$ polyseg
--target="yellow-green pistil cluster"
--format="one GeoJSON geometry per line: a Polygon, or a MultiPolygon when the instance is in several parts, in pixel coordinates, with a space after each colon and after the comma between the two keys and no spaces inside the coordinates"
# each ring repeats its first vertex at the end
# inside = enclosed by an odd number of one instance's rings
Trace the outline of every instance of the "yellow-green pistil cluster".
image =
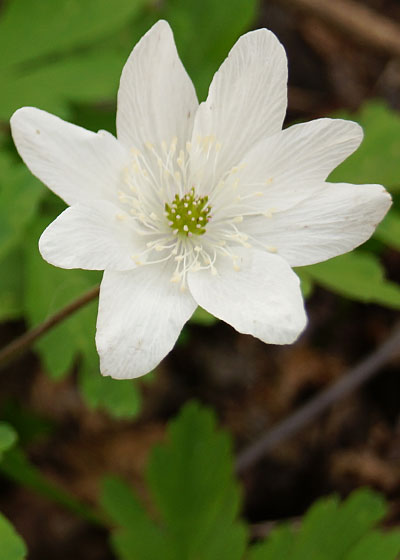
{"type": "Polygon", "coordinates": [[[168,222],[174,233],[189,237],[194,234],[201,235],[206,231],[205,227],[211,216],[210,215],[211,208],[208,204],[208,196],[196,196],[193,186],[190,191],[186,195],[181,198],[176,194],[171,204],[165,203],[165,209],[168,222]]]}

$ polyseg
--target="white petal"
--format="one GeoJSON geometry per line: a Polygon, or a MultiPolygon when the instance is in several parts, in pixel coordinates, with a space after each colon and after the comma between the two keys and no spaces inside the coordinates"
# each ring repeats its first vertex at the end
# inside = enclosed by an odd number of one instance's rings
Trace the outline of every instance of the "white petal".
{"type": "MultiPolygon", "coordinates": [[[[215,75],[210,87],[207,101],[201,104],[196,116],[192,142],[193,158],[196,154],[195,148],[199,141],[207,137],[214,138],[213,150],[217,143],[221,145],[217,157],[218,175],[239,162],[252,145],[264,137],[272,135],[281,130],[286,110],[287,100],[287,61],[284,49],[274,34],[266,29],[261,29],[244,34],[234,46],[228,56],[215,75]]],[[[202,167],[202,160],[200,152],[197,167],[202,167]]]]}
{"type": "Polygon", "coordinates": [[[101,286],[96,341],[98,351],[100,355],[101,374],[120,379],[133,378],[149,373],[168,354],[173,347],[185,322],[189,319],[196,307],[196,304],[188,291],[181,292],[178,285],[170,282],[171,272],[168,268],[157,265],[147,265],[128,272],[118,272],[106,271],[101,286]]]}
{"type": "Polygon", "coordinates": [[[39,242],[39,249],[44,259],[51,264],[65,269],[78,268],[93,270],[102,270],[106,269],[119,270],[126,270],[136,268],[132,256],[140,251],[138,236],[135,233],[133,219],[108,201],[91,201],[90,206],[85,204],[77,204],[67,209],[44,230],[39,242]]]}
{"type": "Polygon", "coordinates": [[[388,210],[391,204],[390,196],[381,185],[357,185],[342,183],[323,183],[317,193],[290,209],[274,214],[269,218],[260,218],[250,219],[245,230],[264,243],[276,248],[277,252],[293,266],[301,266],[317,263],[347,252],[365,242],[371,235],[388,210]]]}
{"type": "Polygon", "coordinates": [[[237,253],[241,258],[240,271],[234,270],[231,259],[225,257],[217,264],[218,276],[213,276],[206,270],[189,273],[188,278],[189,287],[194,298],[198,304],[209,312],[233,326],[239,332],[252,335],[267,343],[278,344],[293,343],[307,324],[298,278],[285,261],[278,256],[257,251],[238,249],[237,253]]]}
{"type": "Polygon", "coordinates": [[[142,38],[133,50],[126,63],[122,72],[118,97],[117,126],[118,138],[127,146],[142,149],[143,144],[149,142],[159,148],[163,140],[169,145],[175,136],[183,143],[190,139],[194,115],[198,107],[198,103],[194,87],[178,56],[172,32],[167,22],[161,20],[154,25],[142,38]]]}
{"type": "MultiPolygon", "coordinates": [[[[239,164],[239,170],[226,181],[226,191],[235,180],[238,185],[235,189],[235,196],[243,194],[245,202],[244,213],[257,212],[279,211],[292,207],[320,190],[322,181],[326,179],[333,169],[352,153],[359,145],[363,136],[361,127],[352,121],[324,118],[307,123],[295,125],[271,137],[263,139],[250,150],[239,164]],[[250,196],[257,192],[259,196],[250,196]]],[[[222,205],[226,208],[226,203],[222,198],[222,205]]]]}
{"type": "Polygon", "coordinates": [[[112,135],[104,131],[94,133],[65,121],[44,111],[29,107],[25,107],[16,111],[10,120],[13,138],[18,151],[24,161],[31,171],[35,175],[69,205],[79,202],[85,202],[95,198],[112,200],[117,200],[117,193],[122,171],[127,162],[127,151],[112,135]]]}

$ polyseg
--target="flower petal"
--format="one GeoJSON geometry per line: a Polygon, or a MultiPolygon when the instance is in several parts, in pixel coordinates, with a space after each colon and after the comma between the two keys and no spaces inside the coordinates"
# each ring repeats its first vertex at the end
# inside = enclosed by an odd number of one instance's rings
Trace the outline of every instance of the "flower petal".
{"type": "Polygon", "coordinates": [[[219,203],[224,213],[229,212],[229,205],[226,196],[233,187],[236,195],[230,199],[235,201],[235,214],[245,214],[282,211],[319,192],[321,185],[334,168],[352,153],[360,144],[363,134],[361,127],[352,121],[324,118],[307,123],[295,125],[271,137],[262,139],[245,156],[238,166],[238,171],[230,176],[225,182],[225,188],[219,190],[219,203]],[[239,196],[245,201],[242,213],[239,207],[239,196]]]}
{"type": "Polygon", "coordinates": [[[122,72],[118,97],[117,126],[118,137],[126,146],[141,149],[145,143],[155,144],[159,150],[162,140],[169,145],[175,136],[183,144],[190,139],[194,115],[198,106],[197,97],[193,85],[178,56],[171,29],[166,21],[161,20],[154,25],[142,38],[133,50],[126,63],[122,72]]]}
{"type": "Polygon", "coordinates": [[[244,34],[234,46],[228,56],[215,75],[211,84],[206,102],[201,104],[196,115],[192,143],[193,158],[196,156],[196,146],[200,143],[204,150],[199,149],[197,167],[202,168],[204,164],[204,157],[209,158],[215,146],[219,151],[215,155],[218,169],[217,176],[228,170],[239,162],[252,145],[264,137],[272,135],[281,130],[286,110],[287,100],[287,61],[284,48],[273,33],[265,29],[261,29],[244,34]],[[209,151],[209,138],[215,142],[209,151]]]}
{"type": "Polygon", "coordinates": [[[233,326],[239,332],[252,335],[267,343],[278,344],[292,343],[300,335],[306,324],[306,317],[298,278],[285,261],[278,256],[253,250],[238,249],[237,254],[241,259],[240,271],[234,270],[231,259],[225,257],[217,265],[218,275],[214,276],[205,270],[189,273],[188,282],[191,293],[198,304],[209,312],[233,326]]]}
{"type": "Polygon", "coordinates": [[[135,232],[133,218],[109,202],[100,200],[91,202],[90,206],[85,204],[77,204],[67,209],[54,221],[44,231],[39,241],[39,249],[44,259],[51,264],[65,269],[78,268],[90,270],[102,270],[106,269],[119,270],[126,270],[136,268],[132,256],[143,250],[139,244],[139,239],[135,232]]]}
{"type": "Polygon", "coordinates": [[[25,107],[16,111],[10,120],[13,138],[18,151],[24,161],[31,171],[35,175],[69,205],[90,200],[94,198],[116,201],[122,170],[127,163],[127,150],[112,135],[104,131],[94,133],[78,126],[74,125],[44,111],[29,107],[25,107]]]}
{"type": "Polygon", "coordinates": [[[99,354],[102,373],[118,379],[134,378],[143,375],[153,369],[172,349],[184,325],[196,308],[196,304],[189,292],[182,292],[176,284],[170,282],[171,272],[167,266],[147,265],[128,272],[120,272],[106,271],[101,285],[96,341],[99,354]]]}
{"type": "Polygon", "coordinates": [[[347,252],[365,242],[371,235],[388,210],[391,204],[391,197],[381,185],[357,185],[342,183],[325,183],[320,185],[319,192],[287,210],[274,214],[269,218],[261,217],[250,219],[246,225],[246,232],[253,236],[259,241],[275,249],[292,266],[301,266],[317,263],[347,252]]]}

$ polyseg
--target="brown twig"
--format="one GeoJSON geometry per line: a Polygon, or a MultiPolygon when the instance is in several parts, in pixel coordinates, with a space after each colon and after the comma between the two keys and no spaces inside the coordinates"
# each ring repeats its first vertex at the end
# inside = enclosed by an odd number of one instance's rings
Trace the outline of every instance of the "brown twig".
{"type": "Polygon", "coordinates": [[[241,473],[254,464],[272,449],[284,440],[292,437],[336,402],[348,395],[380,371],[383,365],[396,355],[400,355],[400,325],[398,325],[388,339],[383,344],[335,383],[323,391],[309,402],[300,408],[276,426],[240,452],[237,458],[236,465],[236,473],[241,473]]]}
{"type": "Polygon", "coordinates": [[[367,6],[353,0],[274,0],[283,4],[297,8],[316,16],[345,33],[352,39],[366,46],[373,48],[378,51],[396,57],[400,57],[400,26],[388,18],[371,9],[367,6]]]}
{"type": "Polygon", "coordinates": [[[25,333],[0,350],[0,368],[4,367],[10,360],[25,351],[38,339],[46,333],[53,327],[66,319],[75,312],[97,297],[99,293],[99,286],[96,286],[70,303],[47,319],[42,323],[25,333]]]}

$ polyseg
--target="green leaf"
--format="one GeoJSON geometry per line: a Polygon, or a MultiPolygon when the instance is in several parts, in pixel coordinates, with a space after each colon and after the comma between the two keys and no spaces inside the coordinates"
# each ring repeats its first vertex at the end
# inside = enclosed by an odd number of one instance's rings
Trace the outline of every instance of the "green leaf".
{"type": "Polygon", "coordinates": [[[121,558],[133,560],[150,560],[161,557],[165,560],[185,560],[191,558],[198,560],[242,560],[246,542],[246,529],[236,521],[240,503],[239,491],[233,475],[233,462],[230,440],[226,434],[216,431],[215,418],[211,412],[192,403],[185,406],[178,417],[168,425],[168,442],[153,449],[148,468],[148,483],[158,515],[154,520],[146,513],[135,496],[122,484],[114,479],[106,481],[103,490],[102,503],[107,512],[121,528],[116,533],[113,539],[113,546],[121,558]]]}
{"type": "Polygon", "coordinates": [[[0,463],[0,472],[12,480],[24,487],[28,488],[68,509],[77,515],[95,524],[101,524],[100,520],[96,514],[87,506],[79,501],[71,495],[48,480],[35,466],[31,464],[22,449],[15,447],[5,452],[0,463]]]}
{"type": "Polygon", "coordinates": [[[93,52],[82,53],[77,56],[59,60],[23,73],[18,76],[7,76],[0,90],[0,119],[7,120],[16,109],[22,106],[36,106],[63,117],[67,117],[70,111],[69,105],[71,101],[90,102],[101,101],[110,99],[115,100],[120,75],[124,62],[124,56],[120,53],[103,49],[98,49],[93,52]]]}
{"type": "Polygon", "coordinates": [[[21,560],[27,557],[27,549],[25,544],[21,537],[17,533],[9,521],[0,512],[0,534],[1,556],[1,560],[21,560]]]}
{"type": "Polygon", "coordinates": [[[343,296],[359,301],[370,303],[376,303],[397,309],[400,309],[400,287],[384,278],[384,271],[378,259],[371,253],[366,253],[359,251],[352,252],[318,264],[301,268],[302,274],[308,275],[318,284],[343,296]]]}
{"type": "Polygon", "coordinates": [[[152,453],[148,471],[148,479],[154,500],[171,534],[171,546],[177,558],[192,557],[201,550],[201,558],[216,559],[229,547],[230,542],[238,540],[241,544],[232,553],[231,558],[241,558],[245,537],[240,526],[234,525],[240,502],[237,485],[233,477],[231,443],[227,435],[215,430],[215,420],[211,412],[200,408],[197,404],[192,403],[185,406],[178,418],[170,423],[168,430],[169,441],[167,445],[155,447],[152,453]]]}
{"type": "Polygon", "coordinates": [[[296,547],[292,556],[293,560],[320,560],[321,556],[326,560],[336,560],[341,558],[360,538],[380,521],[386,515],[386,508],[383,498],[367,489],[353,493],[341,506],[336,498],[330,498],[319,500],[307,513],[302,523],[301,529],[297,537],[296,547]]]}
{"type": "Polygon", "coordinates": [[[120,558],[131,560],[152,560],[156,558],[166,558],[165,551],[165,539],[160,529],[150,518],[130,488],[122,481],[114,477],[110,477],[103,480],[101,499],[101,505],[117,526],[126,528],[130,530],[118,530],[113,534],[112,543],[120,558]]]}
{"type": "Polygon", "coordinates": [[[0,269],[8,273],[0,275],[0,321],[5,321],[20,318],[23,314],[23,262],[22,253],[20,247],[7,252],[6,256],[0,260],[0,269]]]}
{"type": "Polygon", "coordinates": [[[379,225],[375,233],[375,237],[387,244],[389,246],[396,249],[400,250],[400,212],[393,208],[392,208],[381,223],[379,225]]]}
{"type": "Polygon", "coordinates": [[[389,533],[383,533],[379,531],[373,531],[367,535],[356,545],[352,548],[348,555],[345,556],[345,560],[396,560],[400,552],[400,531],[393,531],[389,533]]]}
{"type": "Polygon", "coordinates": [[[360,148],[350,157],[343,162],[330,176],[330,180],[337,182],[364,183],[376,183],[383,184],[393,192],[398,191],[400,187],[398,164],[400,149],[400,114],[392,110],[382,101],[372,101],[365,104],[359,114],[336,115],[358,121],[363,127],[365,136],[360,148]]]}
{"type": "Polygon", "coordinates": [[[306,514],[298,532],[286,525],[279,526],[272,531],[265,542],[254,545],[250,550],[248,560],[329,560],[394,560],[393,552],[400,550],[400,545],[398,533],[383,535],[373,530],[377,523],[382,520],[386,513],[386,505],[384,499],[379,495],[367,489],[362,489],[355,492],[346,500],[340,504],[336,497],[324,498],[315,503],[306,514]],[[376,551],[381,551],[383,555],[379,554],[363,554],[369,546],[376,551]]]}
{"type": "Polygon", "coordinates": [[[11,155],[4,151],[0,155],[0,259],[4,258],[7,254],[9,250],[15,247],[21,239],[37,211],[39,203],[45,191],[43,187],[36,178],[34,178],[25,166],[16,162],[11,155]]]}
{"type": "Polygon", "coordinates": [[[111,35],[120,27],[126,24],[127,20],[137,14],[144,4],[145,0],[83,0],[42,0],[38,1],[24,0],[9,0],[6,4],[0,23],[0,67],[4,68],[70,49],[87,45],[107,35],[111,35]]]}
{"type": "Polygon", "coordinates": [[[0,422],[0,460],[3,453],[13,446],[17,439],[17,435],[13,427],[8,424],[4,422],[0,422]]]}
{"type": "Polygon", "coordinates": [[[273,530],[265,541],[257,544],[251,547],[248,557],[248,560],[292,560],[292,553],[295,542],[295,534],[293,530],[290,526],[282,524],[273,530]]]}
{"type": "Polygon", "coordinates": [[[79,387],[88,407],[96,409],[100,408],[107,411],[113,418],[133,418],[140,412],[141,406],[141,395],[138,387],[138,383],[131,380],[118,380],[102,376],[99,371],[98,361],[98,357],[93,344],[85,353],[79,372],[79,387]]]}

